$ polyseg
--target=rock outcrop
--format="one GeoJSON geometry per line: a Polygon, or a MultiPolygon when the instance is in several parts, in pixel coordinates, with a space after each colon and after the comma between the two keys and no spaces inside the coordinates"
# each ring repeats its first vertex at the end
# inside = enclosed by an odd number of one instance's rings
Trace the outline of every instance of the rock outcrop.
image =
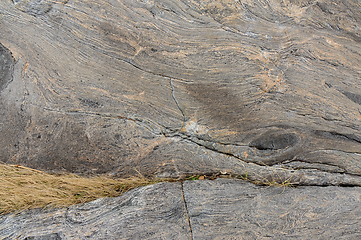
{"type": "Polygon", "coordinates": [[[1,2],[0,37],[0,51],[1,123],[0,160],[7,163],[23,164],[30,167],[51,171],[68,171],[87,174],[106,173],[121,177],[137,174],[176,177],[193,174],[226,171],[248,176],[255,181],[291,181],[298,184],[315,185],[361,185],[361,163],[360,106],[361,102],[360,71],[360,6],[358,2],[345,0],[325,1],[226,1],[166,0],[160,1],[108,0],[67,1],[28,0],[1,2]]]}
{"type": "Polygon", "coordinates": [[[5,239],[116,239],[311,239],[358,239],[361,235],[359,225],[361,218],[361,192],[359,187],[343,188],[332,186],[322,188],[313,186],[295,188],[269,187],[256,186],[242,180],[218,179],[214,181],[189,181],[173,183],[162,183],[133,190],[117,198],[111,199],[101,199],[85,204],[63,209],[49,210],[35,210],[0,217],[0,238],[5,239]]]}
{"type": "Polygon", "coordinates": [[[103,199],[83,205],[54,210],[36,210],[0,217],[0,237],[7,239],[66,239],[70,238],[125,239],[270,239],[335,238],[360,239],[361,133],[361,86],[360,82],[361,44],[361,5],[359,1],[344,0],[57,0],[9,0],[0,2],[0,161],[53,172],[70,172],[88,175],[105,173],[119,178],[137,175],[178,178],[197,174],[208,175],[227,174],[263,184],[306,185],[298,188],[263,187],[239,180],[193,181],[159,184],[137,189],[115,199],[103,199]]]}

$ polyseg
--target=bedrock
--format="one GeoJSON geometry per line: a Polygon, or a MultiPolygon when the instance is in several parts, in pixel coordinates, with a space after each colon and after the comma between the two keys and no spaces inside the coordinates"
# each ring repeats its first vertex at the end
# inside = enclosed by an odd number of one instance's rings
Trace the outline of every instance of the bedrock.
{"type": "Polygon", "coordinates": [[[300,185],[338,185],[361,186],[361,139],[360,32],[359,28],[361,7],[357,1],[338,0],[332,1],[246,1],[224,1],[170,0],[154,1],[118,0],[55,1],[41,0],[14,1],[0,2],[0,70],[0,135],[0,161],[55,172],[65,171],[89,175],[103,173],[118,177],[126,177],[141,173],[145,176],[180,177],[195,174],[226,172],[248,176],[252,181],[281,183],[287,181],[300,185]]]}
{"type": "Polygon", "coordinates": [[[190,181],[171,183],[161,183],[136,189],[126,193],[120,197],[111,199],[101,199],[88,203],[60,209],[35,210],[12,214],[0,217],[0,238],[7,239],[91,239],[312,239],[358,239],[361,235],[359,226],[361,215],[361,192],[359,187],[343,188],[332,186],[322,188],[313,186],[293,188],[273,187],[261,187],[242,180],[222,179],[215,180],[190,181]]]}

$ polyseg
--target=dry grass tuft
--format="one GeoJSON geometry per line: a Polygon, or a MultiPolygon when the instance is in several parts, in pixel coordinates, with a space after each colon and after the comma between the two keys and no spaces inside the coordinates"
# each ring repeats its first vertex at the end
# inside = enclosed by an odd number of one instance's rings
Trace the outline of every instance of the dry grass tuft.
{"type": "Polygon", "coordinates": [[[152,180],[141,178],[126,179],[116,180],[104,177],[85,178],[73,174],[59,175],[50,174],[37,170],[24,167],[17,165],[8,165],[0,164],[0,214],[4,214],[16,211],[27,209],[47,207],[63,207],[75,204],[88,202],[103,197],[116,197],[129,190],[138,187],[160,182],[162,180],[152,180]]]}

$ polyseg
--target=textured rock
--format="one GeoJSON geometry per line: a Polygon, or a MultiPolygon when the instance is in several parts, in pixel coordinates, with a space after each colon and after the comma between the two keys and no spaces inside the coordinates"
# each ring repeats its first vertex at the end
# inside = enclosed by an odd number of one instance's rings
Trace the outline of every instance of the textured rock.
{"type": "Polygon", "coordinates": [[[75,0],[63,1],[33,0],[17,1],[0,2],[0,41],[1,69],[5,70],[0,79],[2,91],[0,97],[0,133],[3,137],[0,141],[0,161],[51,171],[69,171],[79,173],[107,173],[122,177],[136,174],[178,177],[191,174],[224,171],[247,176],[254,181],[289,181],[300,184],[323,185],[361,185],[361,127],[360,46],[360,2],[347,0],[298,1],[282,0],[261,1],[255,0],[230,1],[164,0],[160,1],[114,0],[75,0]],[[8,76],[11,71],[12,82],[8,76]]]}
{"type": "Polygon", "coordinates": [[[12,79],[12,73],[14,62],[11,54],[7,48],[5,48],[1,43],[0,45],[0,91],[3,90],[12,79]]]}
{"type": "MultiPolygon", "coordinates": [[[[344,0],[144,0],[8,0],[0,3],[0,161],[50,171],[67,171],[86,174],[106,173],[121,177],[141,174],[145,176],[176,177],[195,174],[231,173],[255,182],[315,185],[361,186],[361,89],[360,80],[361,6],[358,1],[344,0]]],[[[27,212],[0,217],[0,235],[12,240],[18,236],[25,239],[104,238],[146,239],[153,238],[176,239],[230,239],[243,239],[359,238],[360,190],[356,187],[311,187],[287,188],[261,187],[240,181],[219,180],[155,185],[135,190],[115,199],[105,199],[67,209],[27,212]]]]}
{"type": "Polygon", "coordinates": [[[305,186],[295,188],[285,187],[266,187],[258,186],[242,180],[222,179],[217,180],[189,181],[173,183],[162,183],[137,189],[127,193],[118,198],[110,199],[102,199],[85,204],[64,209],[50,210],[34,210],[0,217],[0,239],[148,239],[323,239],[359,239],[361,235],[360,223],[361,219],[361,192],[358,186],[346,188],[331,186],[327,187],[305,186]]]}
{"type": "Polygon", "coordinates": [[[361,192],[359,187],[344,188],[336,187],[300,187],[296,188],[270,187],[261,187],[239,180],[218,179],[214,181],[185,181],[184,186],[185,200],[186,200],[194,239],[360,239],[361,231],[359,227],[361,219],[361,192]]]}
{"type": "Polygon", "coordinates": [[[0,217],[0,235],[1,239],[35,239],[39,240],[64,239],[190,239],[191,236],[187,214],[184,202],[180,183],[162,183],[154,185],[140,188],[126,193],[120,197],[114,198],[101,199],[85,204],[62,209],[52,210],[33,210],[0,217]]]}

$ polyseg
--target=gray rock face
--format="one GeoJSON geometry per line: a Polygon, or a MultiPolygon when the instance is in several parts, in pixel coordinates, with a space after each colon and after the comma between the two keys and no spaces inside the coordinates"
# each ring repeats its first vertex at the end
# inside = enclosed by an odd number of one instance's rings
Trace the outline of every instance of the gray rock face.
{"type": "Polygon", "coordinates": [[[262,187],[240,180],[218,179],[214,181],[186,181],[182,183],[162,183],[137,189],[127,193],[118,198],[110,199],[102,199],[85,204],[64,209],[50,210],[37,210],[8,215],[0,217],[0,238],[5,239],[145,239],[360,239],[361,231],[359,227],[361,219],[361,192],[359,187],[342,188],[333,186],[320,188],[314,186],[293,188],[271,187],[262,187]]]}
{"type": "Polygon", "coordinates": [[[35,17],[41,15],[43,15],[47,13],[52,9],[52,5],[56,3],[59,4],[64,4],[69,1],[67,0],[54,1],[46,0],[11,0],[14,4],[17,9],[23,12],[35,17]]]}
{"type": "Polygon", "coordinates": [[[175,1],[93,0],[80,1],[16,0],[1,2],[0,38],[2,74],[0,80],[3,90],[0,95],[1,113],[0,135],[7,136],[0,140],[0,161],[51,171],[68,171],[87,174],[104,173],[122,177],[138,174],[177,177],[193,174],[225,171],[240,175],[248,175],[250,179],[263,182],[273,181],[309,185],[361,185],[361,127],[359,70],[360,56],[360,3],[353,1],[259,1],[215,1],[179,0],[175,1]],[[9,83],[9,72],[13,72],[13,81],[9,83]]]}
{"type": "Polygon", "coordinates": [[[350,188],[334,187],[266,188],[239,181],[224,180],[162,184],[135,190],[117,199],[105,199],[67,209],[27,212],[0,217],[0,235],[6,238],[43,239],[92,238],[123,239],[210,239],[238,238],[252,239],[329,238],[359,238],[360,190],[356,186],[361,186],[361,104],[360,65],[361,59],[360,2],[348,0],[268,0],[243,0],[237,1],[215,0],[14,0],[0,2],[0,161],[54,172],[63,171],[85,174],[106,173],[113,176],[123,177],[135,175],[168,177],[225,172],[256,182],[269,183],[291,183],[296,185],[345,186],[350,188]]]}
{"type": "Polygon", "coordinates": [[[182,191],[182,187],[180,183],[162,183],[156,185],[139,188],[114,199],[101,199],[85,204],[68,208],[55,210],[36,210],[0,217],[0,237],[3,239],[35,239],[39,240],[64,239],[190,239],[191,234],[186,209],[183,198],[182,191]]]}
{"type": "Polygon", "coordinates": [[[215,181],[188,181],[184,183],[184,192],[194,239],[359,239],[361,235],[359,225],[361,221],[361,192],[359,187],[344,188],[336,187],[300,187],[296,188],[270,187],[264,187],[256,186],[240,180],[223,180],[219,179],[215,181]]]}
{"type": "Polygon", "coordinates": [[[3,90],[12,79],[12,74],[14,63],[14,61],[10,51],[0,43],[0,91],[3,90]]]}

